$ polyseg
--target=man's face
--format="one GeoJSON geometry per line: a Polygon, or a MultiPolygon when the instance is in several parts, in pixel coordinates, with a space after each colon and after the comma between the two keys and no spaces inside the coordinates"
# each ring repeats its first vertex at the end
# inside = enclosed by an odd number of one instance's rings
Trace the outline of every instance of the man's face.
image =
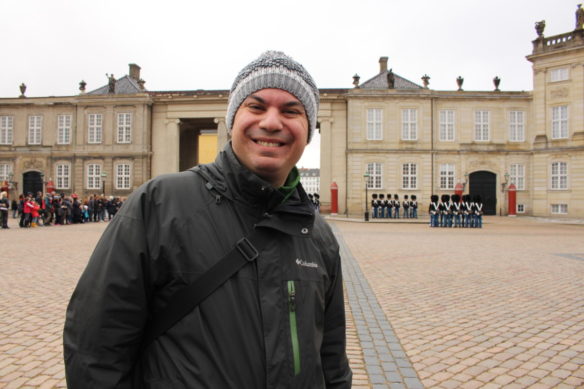
{"type": "Polygon", "coordinates": [[[291,94],[283,90],[277,89],[263,89],[252,94],[245,99],[235,114],[232,131],[232,143],[233,149],[240,162],[250,170],[270,183],[275,187],[279,187],[283,185],[290,171],[301,157],[308,140],[308,120],[303,106],[299,100],[291,94]]]}

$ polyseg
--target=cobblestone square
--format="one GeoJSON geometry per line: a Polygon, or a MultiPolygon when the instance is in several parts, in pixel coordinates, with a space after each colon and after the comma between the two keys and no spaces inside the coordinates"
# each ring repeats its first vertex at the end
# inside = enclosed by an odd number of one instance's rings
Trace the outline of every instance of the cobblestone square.
{"type": "MultiPolygon", "coordinates": [[[[576,388],[584,386],[584,224],[569,225],[544,222],[531,218],[487,217],[484,229],[430,229],[425,223],[365,223],[342,220],[330,220],[341,244],[348,311],[348,351],[354,371],[354,388],[576,388]]],[[[62,330],[67,302],[92,250],[107,223],[21,229],[10,219],[11,229],[0,232],[0,388],[65,388],[62,356],[62,330]]]]}

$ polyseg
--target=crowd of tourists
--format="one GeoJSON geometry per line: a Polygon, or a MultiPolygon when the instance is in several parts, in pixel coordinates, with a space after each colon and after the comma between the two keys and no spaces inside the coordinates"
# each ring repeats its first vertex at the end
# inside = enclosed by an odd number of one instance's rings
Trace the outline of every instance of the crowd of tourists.
{"type": "Polygon", "coordinates": [[[372,218],[380,219],[387,218],[392,218],[396,219],[403,218],[407,219],[411,218],[418,219],[418,204],[416,195],[410,195],[412,196],[405,195],[401,202],[398,194],[390,195],[392,194],[379,194],[373,193],[371,202],[372,212],[372,218]]]}
{"type": "Polygon", "coordinates": [[[31,228],[43,226],[77,224],[81,223],[109,221],[113,218],[123,203],[122,199],[111,196],[92,195],[81,200],[77,194],[66,195],[62,193],[58,194],[54,192],[45,194],[38,192],[35,196],[33,193],[21,194],[18,199],[8,200],[4,191],[0,195],[0,216],[2,220],[2,228],[8,228],[9,210],[12,214],[12,218],[19,220],[19,228],[31,228]]]}
{"type": "Polygon", "coordinates": [[[430,227],[469,228],[482,228],[483,204],[480,196],[475,196],[465,195],[461,196],[457,194],[452,195],[444,194],[440,198],[436,195],[431,195],[431,202],[429,206],[430,222],[430,227]]]}

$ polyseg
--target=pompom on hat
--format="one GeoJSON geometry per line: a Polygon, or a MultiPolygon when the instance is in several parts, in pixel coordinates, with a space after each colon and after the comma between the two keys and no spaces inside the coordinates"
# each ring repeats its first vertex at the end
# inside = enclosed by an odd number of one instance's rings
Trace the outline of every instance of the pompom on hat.
{"type": "Polygon", "coordinates": [[[308,120],[308,142],[310,142],[316,128],[319,103],[319,92],[313,79],[303,66],[282,52],[278,51],[267,51],[242,69],[236,78],[231,88],[229,98],[226,119],[226,126],[229,134],[231,134],[235,114],[244,100],[250,95],[258,90],[270,88],[285,90],[296,97],[303,104],[308,120]]]}

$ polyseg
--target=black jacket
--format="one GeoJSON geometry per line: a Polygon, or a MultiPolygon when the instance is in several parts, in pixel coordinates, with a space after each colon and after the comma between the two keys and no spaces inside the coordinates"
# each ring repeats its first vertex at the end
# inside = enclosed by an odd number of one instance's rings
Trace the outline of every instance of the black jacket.
{"type": "Polygon", "coordinates": [[[314,211],[301,187],[284,203],[281,193],[240,165],[229,144],[213,164],[201,166],[198,172],[190,171],[158,177],[145,184],[130,196],[103,234],[74,292],[68,307],[64,333],[64,350],[68,388],[130,388],[141,387],[154,389],[187,388],[350,388],[352,376],[345,351],[345,321],[341,269],[337,243],[328,225],[314,211]],[[245,266],[234,276],[167,332],[141,352],[142,334],[150,315],[160,311],[174,292],[195,280],[229,251],[236,241],[249,234],[255,224],[270,228],[274,238],[255,261],[245,266]]]}

